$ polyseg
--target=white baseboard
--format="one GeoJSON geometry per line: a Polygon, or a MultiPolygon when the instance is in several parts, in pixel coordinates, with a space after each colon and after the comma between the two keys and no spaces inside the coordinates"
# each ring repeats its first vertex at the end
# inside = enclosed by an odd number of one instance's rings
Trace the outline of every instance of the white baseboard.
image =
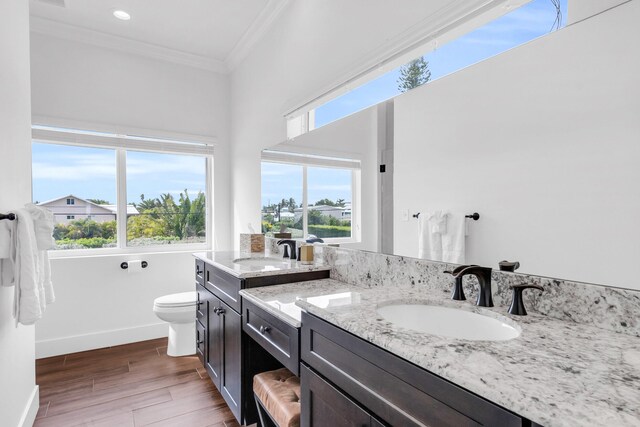
{"type": "Polygon", "coordinates": [[[101,331],[89,334],[77,335],[45,340],[36,341],[36,359],[107,347],[164,337],[168,336],[168,322],[159,323],[129,328],[101,331]]]}
{"type": "Polygon", "coordinates": [[[33,390],[31,394],[20,421],[17,427],[32,427],[34,423],[37,413],[39,409],[39,387],[40,386],[36,385],[33,390]]]}

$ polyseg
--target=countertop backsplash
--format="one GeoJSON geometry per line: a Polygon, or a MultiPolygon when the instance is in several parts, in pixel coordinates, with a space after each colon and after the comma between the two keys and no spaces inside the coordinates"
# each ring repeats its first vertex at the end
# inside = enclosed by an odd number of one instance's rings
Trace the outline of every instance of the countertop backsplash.
{"type": "MultiPolygon", "coordinates": [[[[504,307],[505,314],[510,304],[512,295],[510,286],[521,283],[535,283],[544,287],[544,293],[531,288],[524,292],[524,302],[528,311],[571,322],[593,325],[607,330],[640,337],[640,292],[637,291],[538,276],[500,271],[496,268],[493,272],[493,298],[495,307],[504,307]]],[[[344,248],[316,246],[315,255],[331,266],[331,278],[347,283],[366,287],[391,286],[395,287],[420,288],[433,292],[452,293],[453,278],[443,272],[454,269],[456,265],[432,261],[344,248]]],[[[465,293],[467,300],[474,301],[476,296],[475,278],[465,279],[465,293]]]]}

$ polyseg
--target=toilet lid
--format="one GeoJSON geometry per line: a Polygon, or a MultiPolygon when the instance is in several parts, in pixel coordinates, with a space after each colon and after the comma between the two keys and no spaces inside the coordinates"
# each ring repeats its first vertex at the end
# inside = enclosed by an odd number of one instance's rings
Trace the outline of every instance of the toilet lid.
{"type": "Polygon", "coordinates": [[[196,291],[186,292],[166,295],[155,299],[154,304],[159,307],[179,307],[186,306],[195,305],[197,298],[196,291]]]}

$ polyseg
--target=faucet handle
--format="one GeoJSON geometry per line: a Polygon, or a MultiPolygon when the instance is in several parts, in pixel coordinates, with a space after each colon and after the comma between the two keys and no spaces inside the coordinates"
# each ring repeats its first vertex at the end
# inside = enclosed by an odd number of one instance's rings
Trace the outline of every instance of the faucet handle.
{"type": "Polygon", "coordinates": [[[518,261],[512,262],[505,260],[499,262],[499,269],[502,271],[513,272],[519,268],[520,267],[520,263],[518,261]]]}
{"type": "Polygon", "coordinates": [[[516,315],[527,315],[527,312],[524,306],[522,295],[523,290],[531,288],[539,290],[544,291],[543,287],[537,284],[519,284],[511,286],[511,288],[513,291],[512,301],[508,311],[509,314],[516,315]]]}
{"type": "Polygon", "coordinates": [[[457,277],[458,274],[464,270],[469,267],[478,267],[478,265],[472,264],[470,265],[460,265],[451,271],[443,271],[443,273],[453,275],[451,276],[457,277]]]}

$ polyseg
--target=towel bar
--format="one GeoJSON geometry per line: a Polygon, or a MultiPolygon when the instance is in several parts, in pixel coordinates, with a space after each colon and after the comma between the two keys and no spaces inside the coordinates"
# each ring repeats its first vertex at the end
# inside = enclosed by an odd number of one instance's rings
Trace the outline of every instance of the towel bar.
{"type": "Polygon", "coordinates": [[[0,220],[8,220],[12,221],[16,219],[16,215],[14,213],[11,213],[7,214],[0,214],[0,220]]]}
{"type": "MultiPolygon", "coordinates": [[[[476,212],[474,213],[469,215],[465,215],[465,218],[469,218],[475,220],[473,221],[477,221],[480,217],[480,215],[476,212]]],[[[419,218],[420,214],[420,212],[417,213],[412,215],[413,218],[419,218]]]]}

